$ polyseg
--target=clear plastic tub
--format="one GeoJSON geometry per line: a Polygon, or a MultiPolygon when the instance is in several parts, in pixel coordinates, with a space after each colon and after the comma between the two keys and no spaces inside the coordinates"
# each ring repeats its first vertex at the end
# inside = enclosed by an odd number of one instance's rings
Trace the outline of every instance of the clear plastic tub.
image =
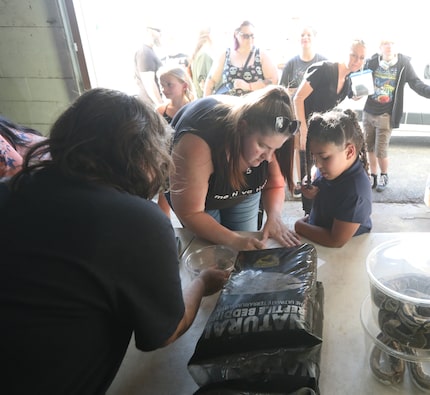
{"type": "Polygon", "coordinates": [[[430,350],[418,348],[398,346],[394,347],[392,343],[383,342],[384,338],[380,336],[382,333],[378,323],[378,312],[371,300],[370,294],[368,295],[362,304],[360,315],[361,323],[364,329],[367,339],[367,345],[370,349],[374,345],[386,353],[394,357],[399,358],[405,361],[418,362],[430,362],[430,350]]]}
{"type": "Polygon", "coordinates": [[[430,241],[427,235],[418,233],[384,243],[373,249],[368,255],[366,264],[369,278],[371,299],[376,310],[374,314],[380,330],[387,336],[398,342],[405,347],[430,350],[430,254],[428,250],[430,241]]]}
{"type": "Polygon", "coordinates": [[[189,253],[185,258],[185,267],[192,277],[197,276],[203,269],[214,268],[231,272],[234,268],[235,261],[237,256],[237,251],[227,246],[221,245],[213,245],[204,247],[189,253]]]}
{"type": "Polygon", "coordinates": [[[350,77],[352,85],[352,89],[354,96],[358,96],[356,97],[371,95],[374,93],[374,87],[372,71],[369,69],[356,72],[350,74],[350,77]]]}
{"type": "Polygon", "coordinates": [[[396,239],[383,243],[372,250],[369,254],[367,258],[366,264],[371,286],[375,286],[388,296],[405,302],[409,302],[428,307],[430,307],[430,254],[429,249],[430,239],[426,233],[415,233],[410,235],[406,235],[400,239],[396,239]],[[389,280],[396,279],[400,279],[407,276],[413,276],[418,281],[412,282],[390,282],[389,280]]]}
{"type": "Polygon", "coordinates": [[[375,312],[375,307],[371,300],[370,294],[362,303],[360,314],[361,323],[365,333],[365,341],[367,354],[367,362],[371,372],[377,380],[393,389],[393,393],[412,394],[430,393],[430,350],[416,349],[404,347],[382,335],[375,312]]]}

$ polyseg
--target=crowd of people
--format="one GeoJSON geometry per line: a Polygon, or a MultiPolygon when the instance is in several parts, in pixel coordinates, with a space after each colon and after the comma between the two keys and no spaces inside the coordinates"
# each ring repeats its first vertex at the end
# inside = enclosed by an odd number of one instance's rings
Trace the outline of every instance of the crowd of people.
{"type": "MultiPolygon", "coordinates": [[[[324,111],[338,104],[347,97],[351,97],[351,83],[348,77],[352,72],[367,69],[372,70],[376,92],[368,96],[363,109],[363,126],[367,144],[372,186],[378,192],[383,192],[388,184],[388,154],[390,137],[394,128],[398,128],[400,119],[403,114],[404,85],[408,83],[411,88],[423,97],[429,98],[428,86],[416,74],[411,64],[409,57],[398,53],[393,39],[384,37],[380,42],[379,52],[370,56],[366,56],[366,44],[361,39],[362,47],[361,54],[352,55],[338,62],[331,60],[316,51],[315,44],[317,32],[313,26],[305,25],[299,32],[300,52],[292,57],[279,69],[269,55],[263,48],[253,45],[258,31],[252,22],[245,20],[233,30],[232,43],[217,56],[214,51],[214,43],[210,27],[206,27],[199,32],[195,49],[190,59],[190,63],[187,69],[192,79],[197,98],[217,94],[242,95],[272,84],[285,86],[288,90],[296,119],[301,120],[301,131],[295,138],[295,146],[293,174],[295,186],[291,194],[295,198],[302,199],[304,212],[308,214],[312,203],[302,193],[302,181],[307,179],[305,155],[306,127],[309,115],[316,111],[324,111]],[[338,66],[339,77],[333,70],[338,66]],[[353,68],[349,68],[353,62],[357,63],[353,68]],[[332,70],[330,77],[329,66],[330,62],[332,70]],[[324,81],[323,85],[319,87],[319,81],[324,81]],[[318,64],[313,68],[309,67],[318,64]]],[[[160,45],[160,29],[150,28],[152,40],[152,48],[160,45]]],[[[351,52],[357,52],[354,42],[351,48],[345,48],[351,52]]],[[[153,59],[154,53],[150,53],[149,59],[153,59]]]]}
{"type": "Polygon", "coordinates": [[[201,30],[189,65],[163,65],[155,50],[160,45],[161,29],[155,26],[147,27],[144,43],[135,56],[135,77],[140,91],[138,97],[99,87],[83,93],[55,122],[46,138],[36,131],[0,117],[0,215],[2,222],[0,281],[0,305],[2,309],[0,344],[4,387],[15,389],[9,393],[63,393],[102,394],[107,390],[121,363],[133,333],[137,348],[146,351],[169,345],[189,329],[197,313],[203,297],[219,292],[229,278],[225,272],[214,269],[203,270],[184,290],[181,285],[177,244],[169,213],[172,209],[184,227],[212,243],[227,245],[238,251],[265,248],[269,237],[284,247],[300,246],[303,238],[330,247],[341,247],[353,237],[371,231],[372,187],[381,192],[388,186],[388,147],[392,129],[398,127],[403,109],[403,90],[406,83],[419,95],[430,98],[430,88],[415,74],[408,57],[395,51],[392,39],[381,39],[380,53],[368,57],[365,41],[354,39],[340,61],[326,59],[312,47],[317,31],[306,25],[300,33],[301,50],[280,71],[265,50],[253,44],[258,31],[250,21],[243,21],[232,33],[232,44],[217,57],[213,55],[210,29],[201,30]],[[346,97],[353,97],[350,74],[365,69],[372,70],[374,92],[367,97],[363,112],[363,130],[355,111],[336,108],[346,97]],[[290,230],[281,217],[287,191],[302,198],[304,214],[290,230]],[[261,231],[262,238],[246,235],[242,231],[261,231]]]}

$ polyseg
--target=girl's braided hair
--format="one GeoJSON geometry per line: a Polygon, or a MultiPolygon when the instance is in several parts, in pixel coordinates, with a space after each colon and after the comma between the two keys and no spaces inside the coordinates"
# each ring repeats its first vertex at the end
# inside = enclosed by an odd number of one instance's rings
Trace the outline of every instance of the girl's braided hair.
{"type": "Polygon", "coordinates": [[[368,171],[367,150],[363,132],[358,122],[357,114],[351,109],[342,110],[336,108],[332,110],[324,113],[313,113],[308,122],[308,131],[306,145],[306,160],[307,168],[306,170],[307,180],[311,180],[310,172],[313,162],[312,156],[310,150],[310,142],[315,141],[322,144],[328,143],[332,143],[339,147],[344,147],[349,143],[354,145],[359,158],[363,165],[366,171],[368,171]]]}

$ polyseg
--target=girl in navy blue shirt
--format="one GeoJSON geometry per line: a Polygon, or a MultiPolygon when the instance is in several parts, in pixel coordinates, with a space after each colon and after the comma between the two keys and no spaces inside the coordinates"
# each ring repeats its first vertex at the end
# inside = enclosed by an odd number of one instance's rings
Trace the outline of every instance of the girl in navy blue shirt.
{"type": "Polygon", "coordinates": [[[372,226],[371,219],[372,198],[364,138],[355,113],[351,110],[342,111],[335,109],[325,113],[314,113],[309,120],[306,148],[309,170],[313,164],[317,169],[316,177],[309,189],[303,190],[306,197],[313,200],[313,205],[310,214],[298,220],[295,224],[296,232],[317,243],[330,247],[341,247],[352,237],[363,233],[370,232],[372,226]]]}

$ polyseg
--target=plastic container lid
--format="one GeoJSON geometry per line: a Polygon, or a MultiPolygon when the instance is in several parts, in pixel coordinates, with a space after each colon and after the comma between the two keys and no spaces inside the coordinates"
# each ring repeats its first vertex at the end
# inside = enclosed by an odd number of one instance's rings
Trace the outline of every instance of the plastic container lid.
{"type": "Polygon", "coordinates": [[[369,254],[366,261],[367,271],[371,284],[375,286],[382,292],[388,296],[400,301],[426,307],[430,307],[430,258],[429,247],[430,239],[427,234],[414,233],[414,234],[383,243],[372,250],[369,254]]]}

